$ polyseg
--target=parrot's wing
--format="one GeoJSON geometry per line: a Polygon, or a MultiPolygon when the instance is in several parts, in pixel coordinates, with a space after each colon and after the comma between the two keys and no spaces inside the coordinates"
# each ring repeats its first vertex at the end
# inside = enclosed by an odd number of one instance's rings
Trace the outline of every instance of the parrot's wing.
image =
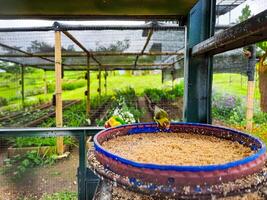
{"type": "Polygon", "coordinates": [[[121,118],[117,116],[114,116],[114,119],[119,122],[119,123],[123,125],[124,124],[126,124],[126,122],[121,118]]]}

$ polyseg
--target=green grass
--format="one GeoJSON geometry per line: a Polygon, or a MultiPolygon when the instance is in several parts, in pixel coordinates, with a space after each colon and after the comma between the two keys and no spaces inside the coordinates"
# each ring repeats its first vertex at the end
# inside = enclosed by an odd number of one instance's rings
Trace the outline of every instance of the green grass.
{"type": "MultiPolygon", "coordinates": [[[[218,92],[223,93],[227,93],[235,95],[242,97],[245,97],[247,94],[247,77],[243,75],[242,78],[242,82],[241,79],[241,75],[239,74],[233,74],[223,73],[221,74],[214,74],[213,77],[213,89],[218,92]]],[[[258,86],[259,85],[256,85],[255,94],[254,98],[259,99],[260,97],[258,86]]],[[[255,82],[258,84],[258,81],[255,82]]]]}
{"type": "MultiPolygon", "coordinates": [[[[111,75],[110,73],[107,79],[107,94],[110,95],[114,94],[114,90],[119,89],[123,89],[129,87],[133,87],[139,95],[143,90],[152,86],[158,88],[162,87],[161,80],[161,74],[152,75],[136,76],[131,76],[126,74],[122,75],[121,74],[111,75]]],[[[66,72],[64,76],[63,83],[63,89],[67,89],[62,92],[62,96],[63,100],[78,99],[85,99],[84,91],[86,90],[86,81],[84,78],[84,72],[66,72]]],[[[17,83],[9,81],[9,87],[0,87],[0,96],[6,98],[8,101],[8,106],[2,107],[1,110],[13,110],[20,109],[19,105],[21,104],[20,90],[20,86],[16,89],[11,89],[12,85],[16,85],[17,83]]],[[[44,72],[37,70],[30,74],[24,75],[27,77],[31,76],[31,82],[25,80],[25,90],[40,90],[44,85],[43,78],[44,72]]],[[[50,93],[46,94],[41,94],[30,96],[25,98],[25,103],[28,105],[36,104],[39,102],[50,101],[54,92],[50,88],[50,93]]],[[[98,81],[96,72],[91,72],[91,95],[93,96],[97,95],[98,81]]],[[[53,87],[54,83],[54,72],[47,72],[47,79],[49,84],[53,87]]],[[[4,85],[8,85],[7,82],[2,74],[0,77],[0,82],[4,85]]],[[[101,86],[103,95],[105,94],[104,81],[102,77],[102,82],[101,86]]],[[[11,76],[15,76],[14,74],[11,76]]]]}
{"type": "MultiPolygon", "coordinates": [[[[146,88],[156,88],[160,89],[164,86],[161,83],[161,74],[151,74],[130,76],[128,72],[120,76],[118,72],[112,72],[108,74],[107,83],[107,95],[113,95],[115,90],[130,87],[134,88],[137,94],[141,94],[146,88]]],[[[21,108],[21,96],[20,92],[21,88],[19,84],[20,75],[4,73],[0,73],[0,97],[4,98],[8,100],[8,105],[0,108],[1,111],[10,110],[17,110],[21,108]]],[[[213,89],[218,92],[227,93],[245,97],[247,93],[247,80],[246,76],[242,76],[242,85],[241,82],[241,74],[229,74],[223,73],[221,74],[214,74],[213,79],[213,89]]],[[[85,99],[84,91],[86,90],[86,81],[84,78],[86,72],[70,72],[68,71],[64,73],[63,85],[63,89],[65,89],[62,94],[63,100],[78,99],[85,99]]],[[[42,92],[44,85],[43,77],[45,73],[41,70],[34,70],[34,72],[25,74],[25,93],[29,94],[36,92],[42,92]]],[[[50,85],[50,93],[46,94],[39,94],[26,97],[25,102],[26,105],[32,105],[45,102],[50,101],[54,92],[55,77],[54,72],[48,71],[46,75],[48,84],[50,85]]],[[[91,95],[96,97],[98,85],[97,72],[91,72],[91,95]]],[[[255,91],[255,98],[259,100],[259,91],[257,87],[255,91]]],[[[102,94],[105,94],[104,81],[102,77],[102,94]]]]}
{"type": "Polygon", "coordinates": [[[41,199],[42,200],[77,200],[78,194],[75,192],[70,192],[67,191],[63,192],[58,192],[51,194],[44,195],[41,199]]]}

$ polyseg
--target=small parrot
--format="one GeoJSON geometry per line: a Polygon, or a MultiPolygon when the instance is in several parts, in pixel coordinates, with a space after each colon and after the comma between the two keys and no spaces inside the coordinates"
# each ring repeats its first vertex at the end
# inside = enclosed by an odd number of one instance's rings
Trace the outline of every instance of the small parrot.
{"type": "Polygon", "coordinates": [[[124,120],[117,116],[113,116],[111,117],[105,122],[104,127],[106,128],[110,128],[125,124],[127,123],[124,121],[124,120]]]}
{"type": "Polygon", "coordinates": [[[168,113],[164,110],[160,108],[157,106],[155,106],[154,113],[154,119],[156,123],[157,121],[157,123],[159,127],[159,128],[168,129],[170,128],[170,122],[168,118],[168,113]]]}

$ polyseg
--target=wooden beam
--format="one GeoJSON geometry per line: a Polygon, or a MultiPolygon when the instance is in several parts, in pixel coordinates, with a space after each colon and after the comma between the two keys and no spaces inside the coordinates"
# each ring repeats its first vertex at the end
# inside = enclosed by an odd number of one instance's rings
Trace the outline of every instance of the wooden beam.
{"type": "MultiPolygon", "coordinates": [[[[63,125],[62,105],[62,81],[61,77],[62,71],[61,72],[62,68],[61,47],[61,32],[59,31],[55,31],[55,69],[56,89],[56,127],[62,127],[63,125]]],[[[57,152],[60,156],[61,155],[65,152],[64,151],[63,137],[59,136],[61,137],[57,137],[57,152]]]]}
{"type": "Polygon", "coordinates": [[[248,19],[247,20],[221,32],[199,43],[192,47],[192,55],[194,56],[204,54],[208,54],[212,55],[224,52],[230,50],[246,46],[246,45],[253,44],[260,41],[267,39],[267,9],[260,13],[248,19]]]}

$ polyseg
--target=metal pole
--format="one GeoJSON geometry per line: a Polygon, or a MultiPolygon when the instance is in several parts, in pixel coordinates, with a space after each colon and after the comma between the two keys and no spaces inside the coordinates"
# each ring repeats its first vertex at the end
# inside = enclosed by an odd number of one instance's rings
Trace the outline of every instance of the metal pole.
{"type": "Polygon", "coordinates": [[[104,84],[105,90],[105,95],[107,95],[107,78],[108,74],[106,69],[105,69],[104,82],[105,80],[104,84]]]}
{"type": "MultiPolygon", "coordinates": [[[[55,31],[55,71],[56,87],[55,91],[56,99],[56,127],[62,127],[63,125],[62,106],[62,83],[62,67],[61,48],[61,32],[59,31],[55,31]]],[[[57,153],[61,155],[62,154],[64,153],[63,138],[64,137],[57,137],[57,153]]]]}
{"type": "Polygon", "coordinates": [[[87,92],[86,101],[87,99],[86,104],[86,114],[89,119],[90,117],[90,56],[88,56],[87,59],[87,74],[86,72],[87,78],[86,76],[87,84],[87,92]]]}
{"type": "Polygon", "coordinates": [[[84,131],[79,137],[79,159],[78,176],[78,196],[79,200],[86,200],[86,131],[84,131]]]}
{"type": "Polygon", "coordinates": [[[199,0],[196,4],[191,10],[188,18],[186,50],[185,69],[185,82],[184,105],[184,121],[188,122],[211,123],[211,102],[212,80],[212,72],[213,74],[212,61],[213,61],[212,56],[206,55],[192,56],[191,48],[200,42],[214,35],[215,19],[216,0],[199,0]]]}
{"type": "Polygon", "coordinates": [[[44,70],[44,80],[43,78],[44,82],[44,94],[46,95],[48,92],[47,77],[46,70],[44,70]]]}
{"type": "Polygon", "coordinates": [[[25,95],[24,80],[24,67],[26,66],[21,65],[21,90],[22,104],[23,109],[25,105],[25,95]]]}
{"type": "Polygon", "coordinates": [[[99,70],[98,77],[99,84],[98,89],[99,97],[101,97],[101,66],[99,66],[99,70]]]}

